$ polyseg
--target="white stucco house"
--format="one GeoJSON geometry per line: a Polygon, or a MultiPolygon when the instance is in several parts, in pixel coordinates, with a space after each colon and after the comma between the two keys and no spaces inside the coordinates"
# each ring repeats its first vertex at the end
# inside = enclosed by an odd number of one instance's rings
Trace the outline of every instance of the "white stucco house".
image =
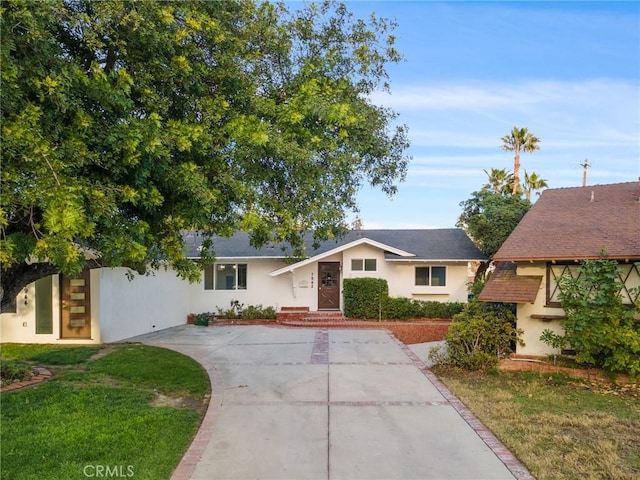
{"type": "Polygon", "coordinates": [[[564,274],[576,275],[581,261],[599,258],[604,249],[608,258],[618,262],[619,279],[624,285],[621,294],[624,302],[629,304],[639,299],[633,288],[640,286],[640,182],[623,183],[546,190],[523,218],[493,258],[496,268],[479,296],[480,301],[517,303],[517,327],[523,330],[524,346],[517,345],[517,355],[544,356],[558,352],[540,340],[540,336],[546,328],[561,334],[564,315],[558,296],[558,278],[564,274]]]}
{"type": "MultiPolygon", "coordinates": [[[[272,306],[278,311],[283,307],[304,307],[312,311],[342,309],[342,283],[345,278],[366,277],[385,278],[388,282],[390,296],[449,302],[465,302],[468,295],[468,283],[472,281],[477,265],[486,259],[461,229],[432,229],[428,230],[356,230],[337,240],[325,241],[315,250],[310,239],[307,246],[308,258],[294,263],[288,262],[287,250],[272,244],[259,249],[251,247],[248,234],[239,232],[229,238],[215,237],[216,263],[206,268],[199,283],[191,284],[178,278],[171,270],[157,272],[152,276],[137,276],[129,281],[125,268],[103,268],[88,270],[79,278],[68,278],[58,274],[30,284],[18,297],[16,313],[0,313],[0,342],[56,343],[98,343],[111,342],[185,323],[188,313],[216,312],[218,308],[228,308],[234,300],[246,305],[272,306]]],[[[190,231],[183,236],[189,258],[198,258],[201,236],[190,231]]]]}

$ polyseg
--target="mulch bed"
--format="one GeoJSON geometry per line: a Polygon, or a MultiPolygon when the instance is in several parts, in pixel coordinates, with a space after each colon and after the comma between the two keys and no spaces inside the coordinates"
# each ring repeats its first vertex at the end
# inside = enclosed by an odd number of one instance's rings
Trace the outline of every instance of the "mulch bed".
{"type": "MultiPolygon", "coordinates": [[[[564,367],[540,360],[514,355],[510,358],[501,360],[499,366],[499,370],[504,371],[534,371],[542,374],[563,373],[575,378],[585,380],[589,382],[609,382],[611,381],[604,373],[601,369],[594,368],[586,369],[564,367]]],[[[638,383],[638,380],[632,382],[627,374],[618,374],[614,382],[623,384],[634,383],[638,383]]]]}
{"type": "Polygon", "coordinates": [[[384,321],[346,320],[313,321],[297,320],[287,320],[278,322],[274,320],[239,320],[217,319],[209,324],[212,326],[241,325],[262,325],[307,328],[332,328],[355,329],[387,329],[402,342],[408,344],[424,343],[443,340],[451,323],[450,319],[417,319],[401,321],[388,320],[384,321]]]}

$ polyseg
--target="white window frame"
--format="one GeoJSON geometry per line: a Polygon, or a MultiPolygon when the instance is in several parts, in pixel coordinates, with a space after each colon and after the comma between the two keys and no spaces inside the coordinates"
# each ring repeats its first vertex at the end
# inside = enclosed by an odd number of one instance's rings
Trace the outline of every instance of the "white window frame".
{"type": "Polygon", "coordinates": [[[423,265],[419,266],[416,266],[414,270],[414,286],[419,287],[428,287],[437,288],[446,287],[447,285],[448,270],[446,266],[438,265],[423,265]],[[433,268],[444,269],[444,285],[433,285],[433,268]],[[428,269],[427,284],[417,284],[417,275],[418,269],[428,269]]]}
{"type": "Polygon", "coordinates": [[[377,258],[351,258],[351,271],[360,272],[377,272],[377,258]],[[360,262],[359,268],[354,268],[354,262],[360,262]],[[373,268],[367,268],[367,264],[368,262],[370,267],[373,261],[373,268]]]}
{"type": "Polygon", "coordinates": [[[248,264],[240,262],[221,262],[205,267],[205,279],[204,286],[205,290],[225,291],[246,290],[248,281],[248,264]],[[218,272],[223,269],[226,270],[228,266],[230,268],[234,271],[233,284],[232,288],[226,288],[226,283],[222,288],[219,284],[219,277],[218,272]],[[244,279],[242,277],[241,271],[244,271],[244,279]]]}

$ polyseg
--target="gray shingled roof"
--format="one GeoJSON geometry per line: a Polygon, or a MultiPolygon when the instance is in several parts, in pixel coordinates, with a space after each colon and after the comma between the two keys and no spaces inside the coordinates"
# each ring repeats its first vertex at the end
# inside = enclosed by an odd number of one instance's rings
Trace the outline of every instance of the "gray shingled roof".
{"type": "MultiPolygon", "coordinates": [[[[317,249],[313,249],[313,241],[310,235],[306,238],[307,252],[310,257],[321,254],[333,249],[361,239],[366,238],[414,254],[409,260],[486,260],[485,256],[479,251],[464,232],[460,229],[370,230],[354,230],[349,232],[342,239],[323,241],[317,249]]],[[[290,247],[283,250],[281,245],[270,245],[258,249],[251,246],[249,242],[249,235],[244,232],[237,232],[231,237],[214,237],[215,252],[218,258],[249,258],[260,257],[285,258],[291,251],[290,247]]],[[[198,249],[202,240],[201,236],[194,232],[188,232],[183,235],[189,258],[196,258],[200,255],[198,249]]],[[[390,260],[404,258],[397,255],[387,253],[386,257],[390,260]]]]}

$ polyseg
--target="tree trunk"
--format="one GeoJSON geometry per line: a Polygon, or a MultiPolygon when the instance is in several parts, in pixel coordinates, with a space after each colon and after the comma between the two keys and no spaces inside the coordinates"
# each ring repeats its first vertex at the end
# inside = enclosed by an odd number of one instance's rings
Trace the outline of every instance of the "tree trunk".
{"type": "Polygon", "coordinates": [[[0,309],[0,313],[16,313],[16,298],[23,288],[36,280],[58,273],[59,270],[53,265],[49,263],[36,263],[30,264],[22,263],[9,268],[3,267],[1,272],[0,309]]]}
{"type": "Polygon", "coordinates": [[[517,195],[519,186],[519,178],[520,158],[519,151],[516,147],[514,161],[513,190],[512,193],[514,196],[517,195]]]}

